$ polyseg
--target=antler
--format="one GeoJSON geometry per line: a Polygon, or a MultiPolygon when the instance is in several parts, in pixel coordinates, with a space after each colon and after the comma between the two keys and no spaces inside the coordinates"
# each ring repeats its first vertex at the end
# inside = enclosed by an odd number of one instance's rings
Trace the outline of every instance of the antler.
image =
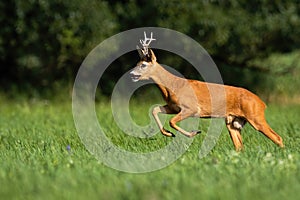
{"type": "Polygon", "coordinates": [[[147,38],[146,32],[144,32],[144,38],[145,36],[144,40],[140,40],[141,45],[143,46],[143,50],[142,51],[145,56],[148,54],[148,50],[149,46],[152,41],[157,40],[153,38],[153,34],[151,31],[151,38],[147,38]]]}

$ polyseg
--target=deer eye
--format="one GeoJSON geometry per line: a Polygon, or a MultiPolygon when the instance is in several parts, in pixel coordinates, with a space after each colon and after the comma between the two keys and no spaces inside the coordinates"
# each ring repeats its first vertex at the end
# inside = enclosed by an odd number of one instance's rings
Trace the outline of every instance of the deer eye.
{"type": "Polygon", "coordinates": [[[144,68],[148,66],[146,64],[142,64],[141,67],[142,68],[144,68]]]}

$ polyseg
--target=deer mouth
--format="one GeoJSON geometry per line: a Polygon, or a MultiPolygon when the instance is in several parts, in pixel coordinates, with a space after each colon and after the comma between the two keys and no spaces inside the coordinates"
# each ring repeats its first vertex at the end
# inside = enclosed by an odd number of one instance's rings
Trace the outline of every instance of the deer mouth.
{"type": "Polygon", "coordinates": [[[136,74],[133,72],[130,73],[132,81],[135,82],[139,81],[139,80],[141,76],[142,75],[136,74]]]}
{"type": "Polygon", "coordinates": [[[131,78],[133,82],[135,82],[139,81],[139,79],[141,75],[131,75],[131,78]]]}

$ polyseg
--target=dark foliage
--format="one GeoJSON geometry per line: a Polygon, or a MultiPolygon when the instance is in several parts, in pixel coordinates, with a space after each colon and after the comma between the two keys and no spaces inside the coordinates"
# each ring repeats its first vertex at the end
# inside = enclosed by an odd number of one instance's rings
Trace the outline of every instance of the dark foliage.
{"type": "MultiPolygon", "coordinates": [[[[291,73],[299,67],[300,29],[300,3],[296,0],[280,1],[260,0],[254,1],[238,0],[228,0],[194,1],[182,0],[164,1],[160,0],[144,1],[133,0],[125,1],[98,1],[94,0],[84,1],[75,0],[69,1],[53,0],[49,1],[43,0],[13,0],[0,2],[0,67],[0,83],[3,90],[9,90],[12,86],[21,89],[35,88],[39,90],[61,84],[72,83],[78,68],[85,57],[94,47],[106,38],[119,32],[133,28],[151,26],[158,26],[173,29],[184,33],[196,40],[211,54],[215,61],[224,73],[224,80],[233,84],[231,71],[236,71],[247,80],[253,80],[250,73],[245,73],[244,69],[266,73],[280,75],[291,73]]],[[[136,55],[130,54],[116,61],[103,79],[108,82],[113,79],[107,77],[118,77],[127,70],[129,63],[133,66],[132,59],[136,55]]],[[[160,59],[166,59],[176,68],[189,77],[194,78],[190,70],[183,67],[185,61],[169,55],[162,53],[160,59]]],[[[260,80],[249,81],[248,86],[260,84],[260,80]]],[[[108,83],[104,91],[109,91],[114,83],[108,83]]]]}

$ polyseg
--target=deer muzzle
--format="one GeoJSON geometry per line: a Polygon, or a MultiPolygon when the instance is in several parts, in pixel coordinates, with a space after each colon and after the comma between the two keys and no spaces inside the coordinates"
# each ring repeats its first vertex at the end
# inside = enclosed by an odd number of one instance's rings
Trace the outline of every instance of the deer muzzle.
{"type": "Polygon", "coordinates": [[[139,79],[141,76],[141,75],[136,73],[135,71],[131,71],[130,74],[132,81],[135,82],[139,81],[139,79]]]}

